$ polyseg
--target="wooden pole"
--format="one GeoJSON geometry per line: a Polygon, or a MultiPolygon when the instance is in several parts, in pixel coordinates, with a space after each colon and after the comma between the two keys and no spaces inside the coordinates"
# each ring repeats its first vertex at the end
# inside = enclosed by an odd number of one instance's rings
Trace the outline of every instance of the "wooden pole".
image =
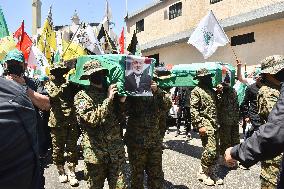
{"type": "Polygon", "coordinates": [[[63,53],[62,56],[62,60],[67,51],[74,39],[76,35],[81,27],[82,23],[78,26],[78,27],[76,31],[72,37],[69,43],[68,44],[67,48],[66,49],[63,53]]]}

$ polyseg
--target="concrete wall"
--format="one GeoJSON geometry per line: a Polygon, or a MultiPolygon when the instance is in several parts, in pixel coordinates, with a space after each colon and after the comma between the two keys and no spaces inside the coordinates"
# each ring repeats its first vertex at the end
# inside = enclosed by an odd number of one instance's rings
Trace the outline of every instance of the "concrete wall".
{"type": "MultiPolygon", "coordinates": [[[[245,63],[249,66],[257,64],[264,58],[271,55],[276,54],[284,54],[284,39],[282,34],[284,33],[284,18],[277,20],[268,22],[251,26],[249,27],[240,28],[226,32],[229,38],[233,36],[240,35],[247,33],[254,32],[255,38],[255,42],[253,43],[236,46],[233,47],[240,60],[245,63]]],[[[195,62],[216,61],[221,61],[229,63],[234,63],[235,59],[230,46],[228,44],[224,47],[219,47],[215,53],[209,58],[205,60],[200,52],[194,47],[185,43],[179,43],[171,46],[147,52],[144,52],[144,56],[155,54],[159,54],[160,58],[160,62],[164,62],[166,64],[186,64],[195,62]]]]}
{"type": "Polygon", "coordinates": [[[126,43],[129,44],[134,30],[136,30],[136,22],[144,18],[144,30],[136,35],[140,44],[144,44],[148,42],[168,36],[173,34],[195,28],[200,21],[207,13],[211,9],[215,13],[216,17],[220,20],[233,16],[249,12],[256,9],[272,4],[283,1],[284,0],[224,0],[215,4],[210,4],[210,0],[164,0],[164,2],[149,9],[127,20],[126,24],[127,26],[126,43]],[[165,11],[168,16],[169,6],[170,6],[178,2],[182,2],[182,15],[174,19],[170,20],[164,17],[165,11]]]}

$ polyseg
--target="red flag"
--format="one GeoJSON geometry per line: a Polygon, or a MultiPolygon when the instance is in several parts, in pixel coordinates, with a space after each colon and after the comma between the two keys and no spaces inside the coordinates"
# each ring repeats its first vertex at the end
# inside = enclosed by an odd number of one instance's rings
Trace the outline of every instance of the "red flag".
{"type": "Polygon", "coordinates": [[[30,50],[32,45],[32,41],[28,35],[24,30],[24,21],[23,21],[19,29],[15,32],[13,36],[14,36],[14,38],[18,39],[18,42],[16,46],[18,50],[22,51],[24,55],[25,60],[28,61],[29,53],[30,55],[30,50]]]}
{"type": "Polygon", "coordinates": [[[24,32],[24,21],[22,21],[22,23],[20,27],[13,35],[13,37],[19,40],[19,42],[24,32]]]}
{"type": "Polygon", "coordinates": [[[119,38],[120,54],[124,54],[124,26],[123,28],[121,34],[119,38]]]}

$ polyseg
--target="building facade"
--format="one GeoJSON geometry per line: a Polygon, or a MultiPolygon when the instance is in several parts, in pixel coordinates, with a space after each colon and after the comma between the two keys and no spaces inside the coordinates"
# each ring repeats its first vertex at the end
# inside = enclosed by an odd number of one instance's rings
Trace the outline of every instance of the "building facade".
{"type": "Polygon", "coordinates": [[[160,62],[173,65],[180,64],[186,64],[196,62],[201,62],[220,61],[235,64],[235,58],[231,48],[233,48],[240,60],[250,66],[258,64],[261,60],[267,56],[275,54],[284,54],[284,38],[282,37],[284,33],[284,0],[156,0],[151,4],[129,15],[126,19],[127,30],[126,39],[128,44],[134,31],[136,31],[139,44],[144,56],[154,57],[160,62]],[[231,44],[221,47],[209,58],[205,60],[200,52],[194,46],[187,44],[188,39],[202,18],[207,14],[209,10],[213,11],[227,35],[231,40],[231,44]]]}

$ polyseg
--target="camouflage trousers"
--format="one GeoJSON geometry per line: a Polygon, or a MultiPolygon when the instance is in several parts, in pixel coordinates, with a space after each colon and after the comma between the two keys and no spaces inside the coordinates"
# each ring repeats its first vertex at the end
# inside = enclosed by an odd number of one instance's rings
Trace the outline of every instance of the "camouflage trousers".
{"type": "Polygon", "coordinates": [[[144,169],[148,177],[147,181],[147,185],[149,189],[163,189],[164,187],[164,176],[162,168],[162,149],[161,145],[159,146],[154,146],[149,148],[133,147],[128,146],[127,150],[131,169],[131,189],[144,189],[143,185],[144,177],[144,169]]]}
{"type": "Polygon", "coordinates": [[[206,134],[205,136],[201,136],[202,145],[204,149],[204,150],[201,157],[201,165],[204,167],[208,167],[208,168],[214,165],[215,165],[216,162],[218,158],[219,146],[219,137],[216,131],[209,129],[207,129],[206,134]]]}
{"type": "Polygon", "coordinates": [[[102,189],[104,186],[105,179],[107,178],[109,189],[123,189],[127,188],[124,175],[123,172],[123,165],[125,165],[118,162],[117,163],[101,164],[94,164],[85,162],[85,168],[86,166],[85,172],[85,176],[87,179],[88,184],[90,189],[102,189]]]}
{"type": "Polygon", "coordinates": [[[280,155],[271,160],[268,160],[261,162],[261,173],[260,177],[261,181],[261,188],[264,189],[272,189],[276,188],[278,180],[280,173],[282,157],[282,155],[280,155]]]}
{"type": "Polygon", "coordinates": [[[223,155],[225,152],[227,148],[234,146],[240,143],[239,127],[237,122],[236,124],[222,124],[219,130],[220,142],[220,155],[223,155]]]}
{"type": "Polygon", "coordinates": [[[51,133],[52,141],[53,151],[52,155],[54,164],[57,165],[64,165],[66,161],[69,163],[73,163],[71,164],[76,165],[78,161],[77,145],[78,135],[77,127],[75,124],[71,124],[65,123],[66,124],[61,124],[60,127],[51,127],[51,133]],[[64,152],[67,152],[67,157],[65,161],[64,152]]]}

